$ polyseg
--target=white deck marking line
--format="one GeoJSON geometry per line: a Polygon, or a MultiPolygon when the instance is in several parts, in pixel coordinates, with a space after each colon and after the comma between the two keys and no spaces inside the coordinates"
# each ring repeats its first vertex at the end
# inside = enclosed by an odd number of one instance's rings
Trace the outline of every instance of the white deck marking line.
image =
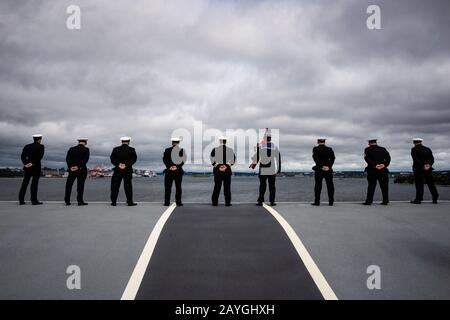
{"type": "Polygon", "coordinates": [[[268,212],[272,214],[282,227],[288,236],[292,243],[315,283],[325,300],[339,300],[319,269],[304,245],[297,234],[294,230],[284,218],[275,210],[271,207],[263,203],[263,206],[268,212]]]}
{"type": "Polygon", "coordinates": [[[153,253],[159,237],[164,226],[173,211],[177,207],[174,202],[161,216],[154,227],[146,243],[138,261],[129,280],[124,292],[120,300],[134,300],[138,291],[143,278],[153,253]]]}

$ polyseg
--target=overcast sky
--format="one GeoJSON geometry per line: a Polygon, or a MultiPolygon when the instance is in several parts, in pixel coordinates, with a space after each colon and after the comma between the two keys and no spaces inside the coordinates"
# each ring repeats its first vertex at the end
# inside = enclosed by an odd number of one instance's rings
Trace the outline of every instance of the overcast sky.
{"type": "Polygon", "coordinates": [[[434,151],[438,168],[450,169],[450,0],[387,1],[205,1],[201,0],[179,1],[36,1],[2,0],[0,6],[0,166],[20,166],[19,158],[23,145],[30,142],[32,133],[44,133],[46,150],[44,165],[62,167],[67,150],[79,136],[88,137],[91,150],[91,164],[102,163],[109,165],[109,153],[122,135],[131,135],[139,157],[137,168],[161,168],[161,155],[173,130],[179,128],[192,129],[194,121],[202,121],[204,128],[229,129],[275,128],[280,130],[280,147],[285,169],[311,169],[311,150],[317,137],[327,137],[337,156],[335,169],[359,169],[364,167],[363,152],[367,138],[374,137],[392,153],[392,169],[410,168],[411,137],[421,136],[434,151]],[[381,8],[382,30],[369,30],[366,26],[368,4],[378,4],[381,8]],[[66,9],[72,3],[81,7],[81,30],[68,30],[66,9]]]}

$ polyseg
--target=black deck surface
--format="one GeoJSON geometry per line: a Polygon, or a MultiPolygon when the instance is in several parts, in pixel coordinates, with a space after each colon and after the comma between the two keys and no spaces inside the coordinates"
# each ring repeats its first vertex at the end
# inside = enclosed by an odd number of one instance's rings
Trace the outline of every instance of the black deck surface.
{"type": "Polygon", "coordinates": [[[161,234],[137,295],[135,299],[324,299],[318,289],[289,239],[280,225],[265,209],[254,205],[235,205],[231,207],[214,207],[206,205],[192,205],[176,208],[167,222],[161,234]]]}

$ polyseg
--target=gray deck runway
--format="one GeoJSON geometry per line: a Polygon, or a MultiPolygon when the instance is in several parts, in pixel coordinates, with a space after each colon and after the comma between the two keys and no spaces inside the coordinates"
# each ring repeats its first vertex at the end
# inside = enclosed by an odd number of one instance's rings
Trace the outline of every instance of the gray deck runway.
{"type": "Polygon", "coordinates": [[[41,206],[20,206],[16,203],[0,203],[0,299],[120,299],[137,260],[154,225],[164,210],[160,204],[142,204],[131,208],[122,205],[113,208],[107,204],[92,203],[84,207],[73,206],[67,207],[60,203],[47,203],[41,206]],[[81,272],[81,290],[69,290],[66,285],[67,277],[66,270],[69,265],[79,265],[81,272]]]}
{"type": "Polygon", "coordinates": [[[322,299],[322,296],[286,234],[277,221],[262,207],[241,204],[230,207],[220,206],[216,208],[209,205],[189,205],[175,209],[164,227],[137,295],[136,299],[289,299],[322,299]]]}
{"type": "Polygon", "coordinates": [[[326,205],[314,207],[309,204],[280,204],[276,208],[296,231],[339,299],[450,299],[450,203],[442,202],[437,205],[426,203],[419,205],[412,205],[408,203],[392,203],[388,206],[375,205],[368,207],[353,203],[337,203],[333,208],[326,205]],[[381,271],[381,290],[368,290],[366,283],[368,276],[367,267],[371,265],[378,265],[381,271]]]}
{"type": "MultiPolygon", "coordinates": [[[[336,203],[334,207],[313,207],[305,203],[280,204],[275,208],[294,229],[339,299],[450,299],[450,203],[443,202],[437,205],[425,203],[419,206],[406,203],[393,203],[386,207],[377,205],[367,207],[354,203],[336,203]],[[369,290],[365,284],[369,275],[365,272],[370,264],[381,267],[381,290],[369,290]]],[[[46,203],[42,206],[21,205],[2,202],[0,206],[0,299],[120,299],[155,224],[166,208],[159,204],[141,203],[136,207],[119,206],[114,208],[104,203],[92,203],[86,207],[66,207],[61,203],[46,203]],[[81,269],[81,290],[68,290],[66,268],[70,265],[78,265],[81,269]]],[[[138,294],[137,298],[200,298],[211,299],[272,298],[319,298],[311,287],[311,282],[283,230],[266,210],[253,205],[235,205],[229,208],[187,203],[184,207],[175,209],[162,231],[138,294]]]]}

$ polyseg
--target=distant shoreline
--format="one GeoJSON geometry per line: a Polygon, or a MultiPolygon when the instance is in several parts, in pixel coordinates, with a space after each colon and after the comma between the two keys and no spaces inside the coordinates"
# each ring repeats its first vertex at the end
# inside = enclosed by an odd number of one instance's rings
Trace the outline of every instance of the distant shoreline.
{"type": "MultiPolygon", "coordinates": [[[[401,184],[414,184],[414,176],[412,172],[395,171],[390,173],[390,177],[394,183],[401,184]]],[[[365,171],[336,171],[333,176],[337,179],[362,179],[366,177],[365,171]]],[[[437,185],[446,186],[450,185],[450,171],[434,171],[433,174],[437,185]]],[[[23,177],[23,169],[0,169],[0,178],[15,178],[19,179],[23,177]]],[[[311,178],[314,176],[314,172],[283,172],[278,176],[281,178],[297,178],[302,177],[311,178]]],[[[191,172],[187,171],[184,175],[196,178],[204,178],[212,176],[212,172],[191,172]]],[[[239,177],[256,177],[259,172],[234,172],[232,176],[239,177]]],[[[47,174],[43,173],[42,178],[56,179],[65,178],[60,172],[66,173],[63,171],[58,171],[57,174],[47,174]]],[[[156,177],[163,176],[163,172],[159,172],[154,176],[148,177],[137,174],[136,173],[135,178],[140,178],[153,179],[156,177]]],[[[110,178],[110,175],[104,175],[106,176],[88,177],[92,179],[110,178]]]]}

